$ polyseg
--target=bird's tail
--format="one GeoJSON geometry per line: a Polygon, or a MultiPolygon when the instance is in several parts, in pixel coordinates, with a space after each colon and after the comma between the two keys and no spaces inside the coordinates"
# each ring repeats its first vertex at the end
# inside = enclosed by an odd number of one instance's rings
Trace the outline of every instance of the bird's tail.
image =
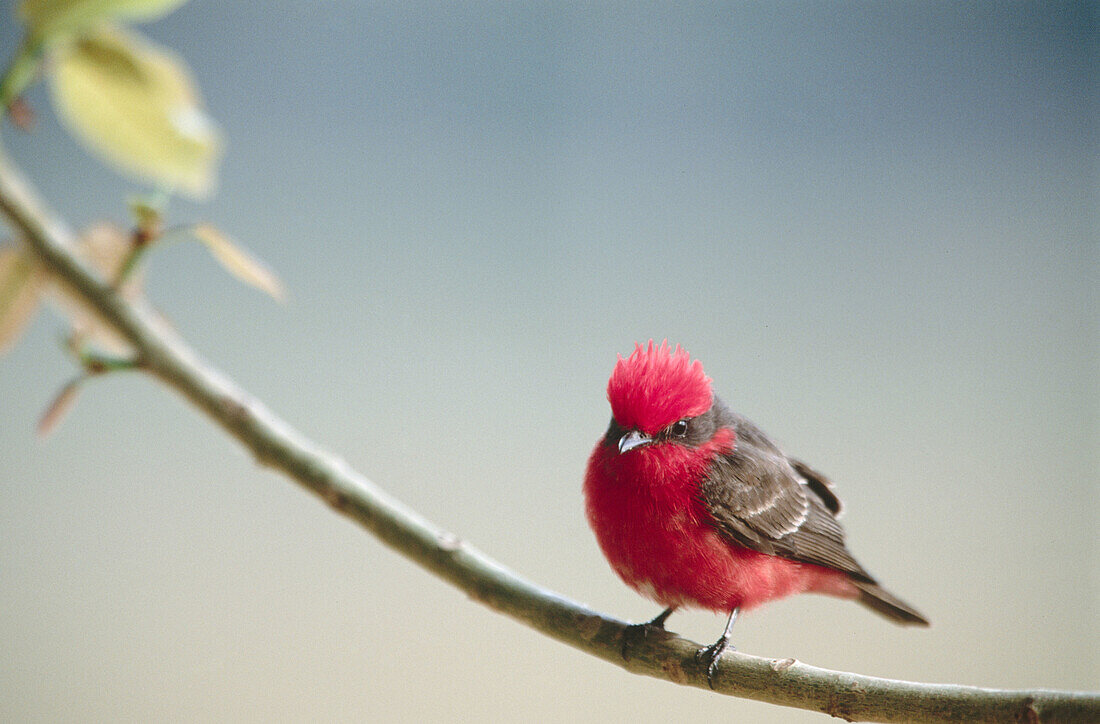
{"type": "Polygon", "coordinates": [[[911,606],[898,598],[874,582],[853,580],[852,582],[859,591],[859,602],[883,616],[903,625],[911,625],[930,626],[929,621],[925,618],[911,606]]]}

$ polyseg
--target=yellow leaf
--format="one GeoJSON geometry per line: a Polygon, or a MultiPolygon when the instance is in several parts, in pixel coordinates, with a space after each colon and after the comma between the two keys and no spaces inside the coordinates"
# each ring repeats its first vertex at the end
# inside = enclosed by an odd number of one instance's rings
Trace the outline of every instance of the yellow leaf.
{"type": "Polygon", "coordinates": [[[117,28],[103,27],[58,50],[54,68],[50,75],[52,95],[59,112],[76,135],[124,171],[153,182],[201,196],[210,191],[221,146],[218,131],[202,110],[185,65],[171,54],[117,28]]]}
{"type": "Polygon", "coordinates": [[[277,276],[262,263],[247,253],[216,228],[208,224],[199,224],[192,229],[194,236],[203,243],[224,268],[239,279],[264,291],[277,300],[282,300],[284,296],[283,288],[277,276]]]}
{"type": "Polygon", "coordinates": [[[0,354],[6,352],[20,336],[37,309],[41,297],[40,293],[46,282],[46,277],[36,266],[25,250],[12,247],[0,250],[0,354]]]}
{"type": "Polygon", "coordinates": [[[42,66],[42,53],[36,44],[25,39],[0,78],[0,113],[6,108],[13,121],[18,125],[18,101],[29,86],[36,82],[42,66]]]}
{"type": "Polygon", "coordinates": [[[22,0],[17,12],[27,25],[30,33],[39,37],[44,37],[60,31],[75,30],[101,20],[122,19],[149,21],[167,14],[183,4],[187,0],[22,0]]]}

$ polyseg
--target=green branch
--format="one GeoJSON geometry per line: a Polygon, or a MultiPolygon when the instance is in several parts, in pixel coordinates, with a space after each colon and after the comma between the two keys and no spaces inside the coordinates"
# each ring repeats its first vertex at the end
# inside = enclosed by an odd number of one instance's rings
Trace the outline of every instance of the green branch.
{"type": "MultiPolygon", "coordinates": [[[[633,647],[629,660],[622,659],[622,642],[627,623],[591,610],[521,578],[469,544],[432,524],[302,435],[204,361],[158,319],[144,303],[124,300],[112,287],[89,270],[73,252],[75,240],[71,231],[41,204],[10,163],[0,157],[0,211],[62,287],[87,305],[136,349],[135,368],[152,374],[191,402],[253,453],[259,462],[290,477],[399,552],[483,604],[581,650],[639,674],[706,689],[707,675],[693,658],[700,645],[673,635],[653,636],[633,647]]],[[[850,720],[906,721],[1071,722],[1100,721],[1100,694],[1042,690],[1010,691],[951,685],[911,683],[820,669],[791,660],[779,661],[732,652],[723,656],[713,683],[720,693],[822,712],[850,720]]]]}

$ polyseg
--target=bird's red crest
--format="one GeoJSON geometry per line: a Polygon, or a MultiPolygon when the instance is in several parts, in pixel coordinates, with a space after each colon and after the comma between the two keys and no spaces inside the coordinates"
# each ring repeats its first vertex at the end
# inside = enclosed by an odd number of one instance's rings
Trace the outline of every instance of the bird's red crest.
{"type": "Polygon", "coordinates": [[[712,403],[711,379],[705,375],[700,361],[691,361],[689,353],[678,345],[671,351],[666,339],[658,347],[651,339],[645,347],[639,343],[628,358],[619,357],[608,384],[607,393],[615,420],[624,428],[637,429],[647,434],[653,434],[677,420],[698,415],[709,409],[712,403]]]}

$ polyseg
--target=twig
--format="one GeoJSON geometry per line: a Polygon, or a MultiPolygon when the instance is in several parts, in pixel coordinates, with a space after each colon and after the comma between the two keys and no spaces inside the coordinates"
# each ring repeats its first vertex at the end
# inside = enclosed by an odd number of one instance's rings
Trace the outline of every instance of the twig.
{"type": "MultiPolygon", "coordinates": [[[[41,204],[7,159],[0,158],[0,210],[53,276],[128,341],[137,352],[137,367],[155,376],[189,400],[248,448],[260,463],[278,470],[312,491],[339,512],[361,525],[388,545],[492,609],[512,617],[556,639],[636,673],[707,689],[707,676],[693,658],[699,644],[672,635],[650,638],[634,647],[631,659],[624,661],[620,652],[626,623],[593,611],[523,579],[464,541],[430,523],[350,468],[343,460],[319,448],[198,357],[140,301],[127,301],[92,273],[73,252],[75,240],[71,231],[41,204]]],[[[826,670],[789,660],[779,661],[731,652],[724,657],[715,678],[715,689],[721,693],[826,713],[850,720],[884,721],[1100,722],[1100,693],[1049,691],[1006,691],[964,686],[905,682],[826,670]]]]}

